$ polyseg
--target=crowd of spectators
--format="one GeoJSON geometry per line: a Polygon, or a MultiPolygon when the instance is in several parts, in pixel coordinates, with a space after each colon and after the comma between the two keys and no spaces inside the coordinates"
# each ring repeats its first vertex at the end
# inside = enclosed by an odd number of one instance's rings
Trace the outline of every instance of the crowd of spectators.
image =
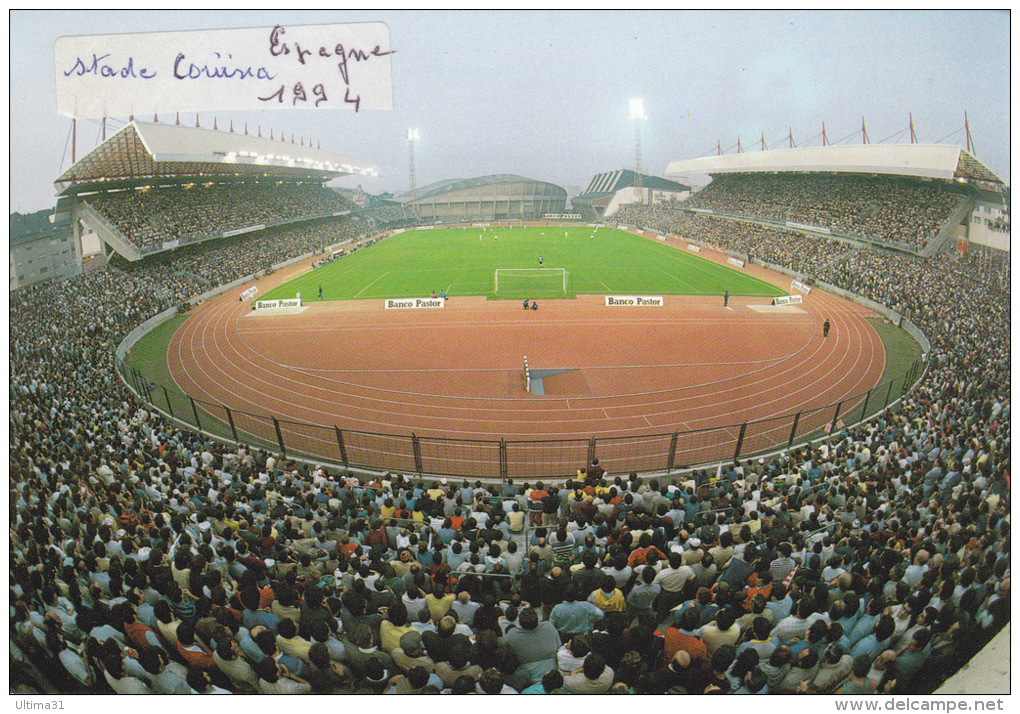
{"type": "Polygon", "coordinates": [[[345,256],[347,253],[346,249],[340,249],[329,254],[320,259],[313,261],[312,266],[313,269],[329,264],[345,256]]]}
{"type": "Polygon", "coordinates": [[[794,270],[812,281],[821,280],[880,303],[917,323],[926,319],[932,324],[921,327],[936,330],[952,312],[951,305],[975,289],[995,297],[991,309],[1000,314],[1003,307],[1008,305],[1009,281],[1009,254],[1001,251],[975,251],[961,260],[946,253],[927,260],[853,246],[835,239],[810,236],[791,230],[660,206],[629,206],[614,215],[617,222],[690,238],[714,247],[794,270]],[[945,290],[931,290],[940,281],[944,283],[945,290]],[[941,309],[933,310],[932,301],[938,302],[941,309]],[[942,318],[931,319],[932,313],[942,318]]]}
{"type": "MultiPolygon", "coordinates": [[[[594,461],[564,483],[491,484],[360,474],[294,461],[242,445],[224,445],[171,423],[136,399],[114,374],[113,349],[137,323],[176,303],[166,275],[176,271],[175,257],[131,271],[103,270],[12,292],[10,336],[10,686],[12,692],[221,693],[823,693],[929,693],[987,642],[1010,617],[1010,297],[980,258],[913,260],[864,249],[841,259],[846,246],[815,249],[804,268],[840,286],[880,299],[909,315],[933,343],[925,376],[906,397],[866,424],[852,426],[823,442],[764,459],[646,481],[594,461]]],[[[792,234],[770,232],[736,237],[754,256],[781,255],[792,234]]],[[[639,211],[631,218],[650,227],[669,217],[639,211]]],[[[708,241],[728,248],[725,230],[708,241]]]]}
{"type": "Polygon", "coordinates": [[[619,224],[638,225],[665,233],[684,236],[715,247],[736,252],[808,275],[819,266],[837,260],[852,250],[851,246],[833,239],[821,239],[788,230],[751,222],[738,221],[716,216],[671,209],[659,206],[650,207],[626,206],[612,217],[619,224]]]}
{"type": "Polygon", "coordinates": [[[372,208],[364,212],[365,217],[375,221],[376,225],[381,228],[404,227],[409,226],[420,222],[418,217],[414,210],[408,205],[386,205],[372,208]]]}
{"type": "Polygon", "coordinates": [[[348,242],[353,246],[361,244],[368,231],[364,221],[352,216],[343,216],[273,229],[190,245],[170,251],[161,252],[133,263],[116,256],[109,262],[115,269],[141,277],[177,305],[189,298],[246,276],[266,271],[273,265],[303,254],[321,252],[325,247],[348,242]]]}
{"type": "Polygon", "coordinates": [[[791,221],[827,228],[837,233],[899,244],[911,250],[921,250],[935,237],[964,197],[949,183],[877,176],[872,177],[782,173],[774,174],[719,175],[704,189],[687,200],[686,206],[779,221],[791,221]]]}
{"type": "Polygon", "coordinates": [[[231,230],[335,213],[350,210],[353,205],[334,191],[315,184],[278,184],[274,181],[248,184],[192,184],[155,189],[114,191],[90,197],[88,203],[107,218],[132,243],[142,249],[175,241],[183,244],[231,230]]]}
{"type": "Polygon", "coordinates": [[[999,216],[993,221],[986,221],[986,225],[988,229],[996,232],[1011,233],[1010,219],[999,216]]]}

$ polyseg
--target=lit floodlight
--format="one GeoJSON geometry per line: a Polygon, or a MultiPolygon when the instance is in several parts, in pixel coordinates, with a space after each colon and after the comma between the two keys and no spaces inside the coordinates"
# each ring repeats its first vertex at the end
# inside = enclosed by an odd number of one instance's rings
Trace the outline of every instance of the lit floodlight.
{"type": "Polygon", "coordinates": [[[419,130],[415,129],[409,129],[407,133],[407,137],[409,141],[416,141],[420,139],[419,130]]]}
{"type": "Polygon", "coordinates": [[[644,112],[643,99],[631,99],[629,104],[630,106],[630,118],[634,120],[646,119],[647,118],[644,112]]]}

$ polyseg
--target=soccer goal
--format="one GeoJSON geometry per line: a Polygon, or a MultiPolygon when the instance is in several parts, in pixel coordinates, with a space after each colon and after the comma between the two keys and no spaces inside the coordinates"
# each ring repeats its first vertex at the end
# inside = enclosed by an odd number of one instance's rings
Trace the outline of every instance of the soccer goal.
{"type": "Polygon", "coordinates": [[[504,268],[495,270],[494,279],[494,294],[501,299],[536,299],[541,298],[550,299],[568,297],[569,272],[562,268],[504,268]]]}

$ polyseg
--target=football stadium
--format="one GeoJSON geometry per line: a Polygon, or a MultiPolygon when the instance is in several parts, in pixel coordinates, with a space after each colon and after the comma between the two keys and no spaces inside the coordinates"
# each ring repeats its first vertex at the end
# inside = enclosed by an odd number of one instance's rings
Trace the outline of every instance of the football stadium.
{"type": "Polygon", "coordinates": [[[1010,298],[1008,186],[967,147],[913,142],[768,149],[676,159],[659,176],[605,166],[569,204],[567,188],[515,174],[494,173],[413,187],[407,192],[370,205],[328,185],[336,179],[377,174],[378,165],[335,136],[336,150],[240,131],[132,119],[56,176],[57,202],[44,221],[12,224],[10,315],[11,694],[305,694],[546,693],[911,695],[992,693],[972,673],[1008,656],[1010,605],[1010,298]]]}

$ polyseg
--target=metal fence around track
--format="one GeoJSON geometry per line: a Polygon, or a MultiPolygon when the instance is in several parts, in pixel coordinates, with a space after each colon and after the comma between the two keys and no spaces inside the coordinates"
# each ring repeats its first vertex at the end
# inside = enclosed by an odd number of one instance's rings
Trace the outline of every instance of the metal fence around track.
{"type": "Polygon", "coordinates": [[[369,432],[281,419],[268,415],[253,414],[191,397],[171,385],[156,383],[123,360],[117,359],[118,372],[126,384],[148,405],[184,426],[216,439],[343,466],[409,474],[524,481],[539,479],[553,480],[574,476],[578,469],[597,457],[616,473],[661,473],[755,456],[790,448],[843,430],[878,414],[905,395],[924,374],[927,362],[916,360],[906,372],[863,393],[830,404],[776,417],[692,431],[675,431],[655,434],[546,440],[478,440],[369,432]]]}

